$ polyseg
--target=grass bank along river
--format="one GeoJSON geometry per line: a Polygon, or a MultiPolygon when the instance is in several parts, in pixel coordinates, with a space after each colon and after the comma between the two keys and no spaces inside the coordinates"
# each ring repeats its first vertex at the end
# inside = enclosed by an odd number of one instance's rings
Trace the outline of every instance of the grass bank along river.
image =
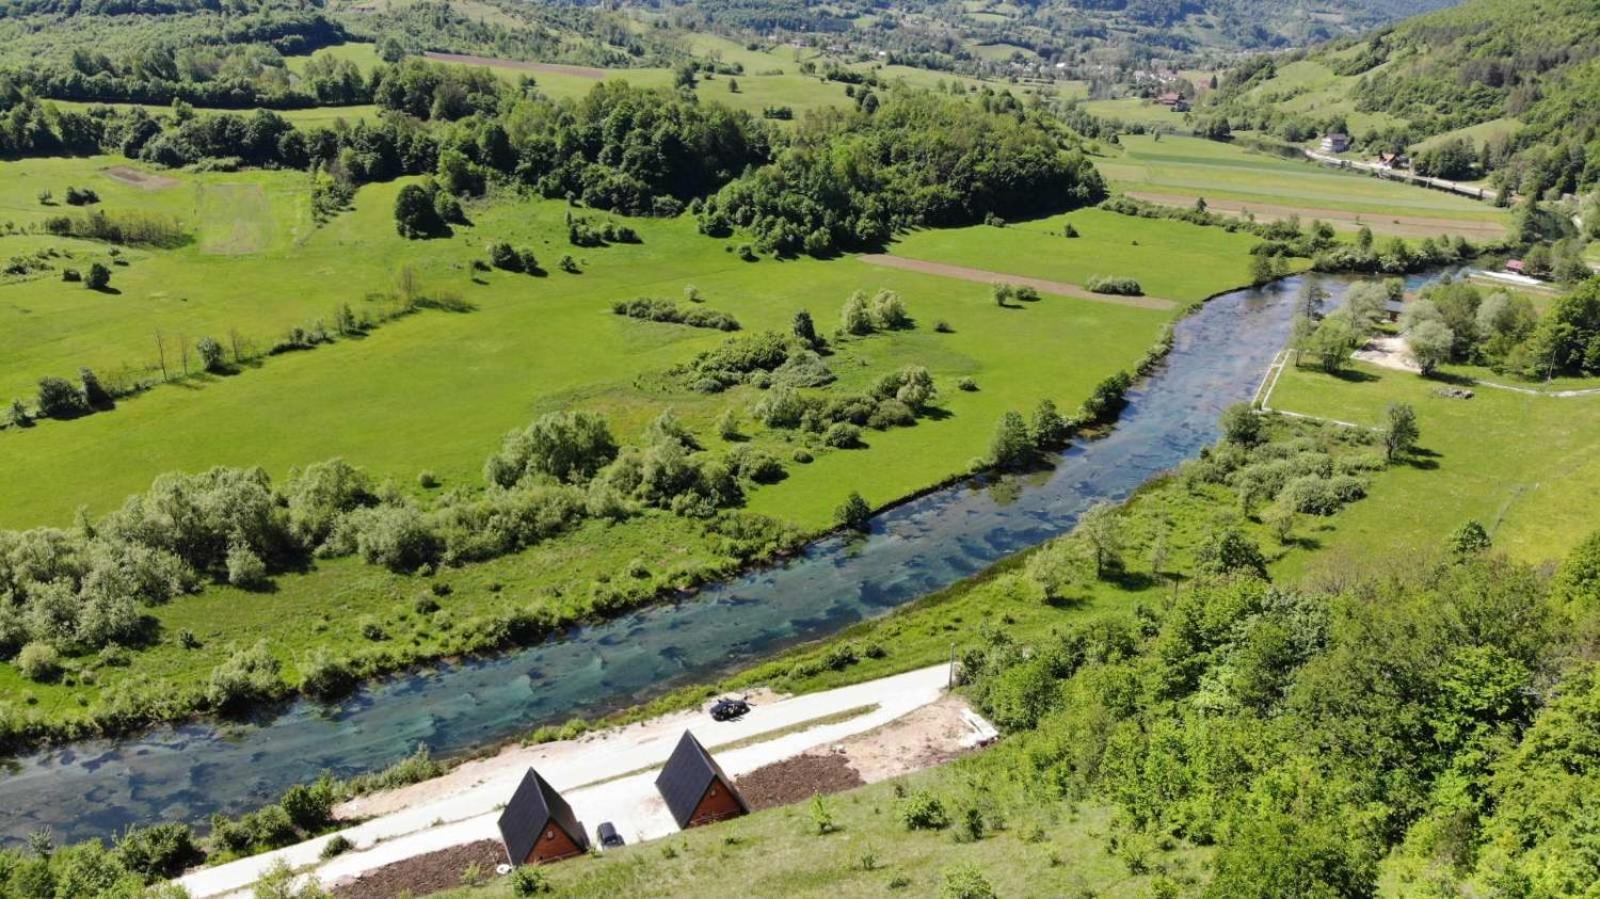
{"type": "MultiPolygon", "coordinates": [[[[510,738],[537,724],[629,705],[678,685],[714,676],[795,643],[825,637],[860,619],[876,616],[980,571],[997,560],[1070,530],[1083,510],[1099,500],[1117,500],[1217,439],[1219,414],[1228,405],[1248,399],[1286,337],[1301,279],[1292,278],[1268,287],[1224,293],[1178,323],[1168,363],[1129,393],[1127,410],[1109,436],[1068,449],[1045,474],[968,480],[889,510],[874,520],[869,536],[821,540],[785,566],[746,574],[679,603],[642,609],[603,624],[574,628],[545,644],[491,659],[440,667],[374,684],[335,706],[302,701],[237,727],[194,725],[159,728],[140,738],[77,743],[20,758],[0,783],[0,837],[13,841],[46,826],[64,841],[111,835],[129,825],[171,820],[201,822],[214,812],[236,813],[272,801],[288,787],[328,770],[342,776],[386,766],[425,743],[438,753],[460,753],[510,738]]],[[[1325,279],[1337,298],[1345,282],[1325,279]]]]}

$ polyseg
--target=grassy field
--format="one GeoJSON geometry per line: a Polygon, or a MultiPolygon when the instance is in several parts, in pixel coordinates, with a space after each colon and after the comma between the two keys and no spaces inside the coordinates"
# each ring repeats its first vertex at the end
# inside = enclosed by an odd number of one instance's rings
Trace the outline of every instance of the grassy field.
{"type": "Polygon", "coordinates": [[[920,231],[904,236],[890,248],[895,255],[1081,284],[1096,275],[1135,277],[1148,295],[1188,302],[1208,297],[1219,283],[1234,285],[1249,283],[1248,251],[1256,239],[1217,228],[1196,228],[1180,222],[1140,219],[1094,208],[1015,224],[920,231]],[[1081,236],[1073,240],[1062,236],[1069,221],[1081,236]]]}
{"type": "MultiPolygon", "coordinates": [[[[1150,853],[1137,875],[1111,848],[1107,836],[1114,813],[1103,806],[1038,805],[1014,790],[987,791],[975,785],[973,772],[1005,762],[1022,763],[999,748],[985,756],[830,797],[825,801],[837,830],[818,836],[805,804],[777,808],[645,845],[631,846],[550,866],[547,870],[555,894],[658,897],[686,895],[820,897],[896,895],[943,896],[946,872],[959,865],[975,866],[999,896],[1063,896],[1148,897],[1154,881],[1195,882],[1210,852],[1180,844],[1150,853]],[[1005,826],[975,841],[956,843],[947,832],[907,832],[897,812],[904,803],[895,790],[929,791],[946,801],[981,808],[1002,820],[1005,826]]],[[[485,899],[513,895],[506,878],[487,885],[439,894],[440,899],[485,899]]]]}
{"type": "MultiPolygon", "coordinates": [[[[46,278],[0,290],[0,315],[6,316],[0,395],[26,396],[42,374],[72,375],[81,364],[112,373],[124,365],[147,371],[156,360],[154,333],[163,332],[174,367],[176,339],[241,332],[259,345],[344,303],[363,309],[368,294],[387,292],[400,265],[411,265],[429,290],[454,292],[475,310],[462,313],[426,312],[356,340],[274,359],[234,377],[198,379],[124,401],[115,412],[0,434],[12,463],[1,477],[8,498],[0,522],[9,526],[65,521],[79,503],[102,512],[165,470],[260,463],[273,473],[338,454],[404,484],[431,468],[450,485],[478,483],[478,469],[501,435],[547,409],[582,407],[606,411],[627,440],[668,405],[704,434],[725,407],[752,402],[753,394],[664,393],[635,382],[722,340],[718,333],[621,319],[608,312],[610,301],[644,294],[678,298],[692,282],[714,307],[733,313],[749,330],[786,329],[793,312],[804,307],[828,330],[851,290],[899,289],[920,326],[906,333],[845,344],[835,365],[846,386],[863,386],[880,372],[912,362],[931,368],[950,416],[912,429],[871,434],[872,449],[831,455],[757,497],[756,508],[787,509],[806,528],[820,526],[849,489],[883,502],[960,471],[985,450],[992,425],[1003,409],[1031,406],[1045,391],[1069,409],[1105,374],[1134,362],[1171,314],[1056,298],[1018,310],[996,309],[982,284],[864,266],[852,259],[743,263],[686,221],[639,221],[642,245],[582,250],[583,274],[534,278],[498,273],[474,279],[468,264],[491,238],[531,245],[548,266],[565,251],[562,203],[495,201],[470,212],[476,224],[445,240],[411,242],[394,235],[389,213],[398,184],[364,187],[353,211],[292,238],[281,227],[296,222],[298,174],[253,173],[198,178],[208,193],[233,183],[252,203],[199,204],[192,183],[155,192],[158,202],[199,222],[196,244],[173,251],[141,251],[114,275],[115,296],[46,278]],[[120,460],[90,483],[77,474],[102,457],[120,460]],[[957,377],[974,376],[983,389],[968,393],[952,387],[957,377]],[[1014,351],[1035,345],[1069,349],[1035,356],[1014,351]],[[264,242],[259,230],[274,220],[278,229],[264,242]],[[935,333],[938,319],[952,324],[954,334],[935,333]]],[[[1149,227],[1141,252],[1148,264],[1196,239],[1216,253],[1181,282],[1150,284],[1183,299],[1196,299],[1239,283],[1250,241],[1210,229],[1132,220],[1085,210],[1083,231],[1149,227]]],[[[1005,259],[1013,238],[1052,240],[1041,233],[980,228],[961,241],[982,257],[1005,259]]],[[[49,163],[54,180],[90,184],[105,160],[49,163]]],[[[114,207],[128,198],[108,189],[104,205],[114,207]]]]}
{"type": "Polygon", "coordinates": [[[1192,202],[1194,197],[1229,201],[1258,209],[1258,218],[1269,219],[1267,209],[1298,210],[1307,220],[1317,214],[1359,216],[1377,232],[1400,223],[1434,223],[1438,233],[1447,233],[1452,224],[1477,227],[1502,225],[1508,220],[1504,212],[1475,200],[1249,150],[1241,146],[1189,137],[1128,135],[1121,138],[1122,154],[1096,164],[1114,187],[1124,192],[1161,196],[1192,202]]]}
{"type": "Polygon", "coordinates": [[[1339,515],[1333,530],[1321,540],[1328,549],[1355,557],[1407,547],[1436,548],[1457,525],[1474,518],[1491,530],[1496,547],[1531,563],[1557,559],[1595,528],[1594,508],[1600,497],[1600,396],[1565,398],[1535,396],[1479,387],[1471,400],[1445,399],[1432,393],[1439,383],[1401,372],[1361,365],[1344,378],[1293,368],[1285,373],[1270,401],[1274,408],[1375,426],[1382,425],[1388,403],[1405,402],[1416,408],[1424,452],[1412,465],[1389,470],[1374,485],[1370,498],[1339,515]]]}

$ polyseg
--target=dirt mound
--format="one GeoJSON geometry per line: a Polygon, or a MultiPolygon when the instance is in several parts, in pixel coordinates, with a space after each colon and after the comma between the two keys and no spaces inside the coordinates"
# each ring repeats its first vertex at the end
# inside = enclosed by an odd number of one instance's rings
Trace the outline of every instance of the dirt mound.
{"type": "Polygon", "coordinates": [[[1147,296],[1128,296],[1094,293],[1081,286],[1069,283],[971,268],[956,265],[885,254],[865,254],[857,258],[866,264],[970,281],[977,283],[1027,285],[1046,293],[1105,303],[1151,309],[1171,309],[1179,305],[1172,300],[1147,296]]]}
{"type": "Polygon", "coordinates": [[[333,886],[331,893],[340,899],[391,899],[404,895],[423,896],[464,885],[463,874],[475,863],[483,880],[494,877],[496,866],[506,861],[504,849],[497,841],[484,840],[417,856],[368,872],[356,879],[333,886]]]}
{"type": "Polygon", "coordinates": [[[179,179],[143,171],[127,166],[118,165],[108,167],[102,170],[104,174],[113,179],[148,190],[154,190],[175,187],[182,183],[179,179]]]}
{"type": "Polygon", "coordinates": [[[768,765],[736,778],[736,785],[754,811],[790,804],[807,799],[816,793],[830,794],[865,785],[865,781],[841,754],[803,754],[785,761],[768,765]]]}

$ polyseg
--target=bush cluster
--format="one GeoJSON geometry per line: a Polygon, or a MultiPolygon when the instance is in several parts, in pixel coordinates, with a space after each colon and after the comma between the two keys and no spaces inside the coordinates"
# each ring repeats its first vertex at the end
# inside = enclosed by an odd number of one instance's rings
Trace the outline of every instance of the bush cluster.
{"type": "Polygon", "coordinates": [[[731,332],[741,329],[738,321],[730,314],[698,305],[683,307],[670,300],[655,298],[638,298],[631,300],[620,300],[612,303],[612,310],[615,314],[648,321],[682,324],[690,326],[731,332]]]}

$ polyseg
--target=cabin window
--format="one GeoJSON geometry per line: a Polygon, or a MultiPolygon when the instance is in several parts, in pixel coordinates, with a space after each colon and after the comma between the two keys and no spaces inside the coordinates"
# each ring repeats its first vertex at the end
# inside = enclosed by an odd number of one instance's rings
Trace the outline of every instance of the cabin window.
{"type": "Polygon", "coordinates": [[[552,828],[547,830],[545,836],[546,840],[554,840],[556,835],[555,830],[552,828]]]}
{"type": "Polygon", "coordinates": [[[715,784],[710,787],[708,795],[711,796],[717,796],[717,788],[715,784]]]}

